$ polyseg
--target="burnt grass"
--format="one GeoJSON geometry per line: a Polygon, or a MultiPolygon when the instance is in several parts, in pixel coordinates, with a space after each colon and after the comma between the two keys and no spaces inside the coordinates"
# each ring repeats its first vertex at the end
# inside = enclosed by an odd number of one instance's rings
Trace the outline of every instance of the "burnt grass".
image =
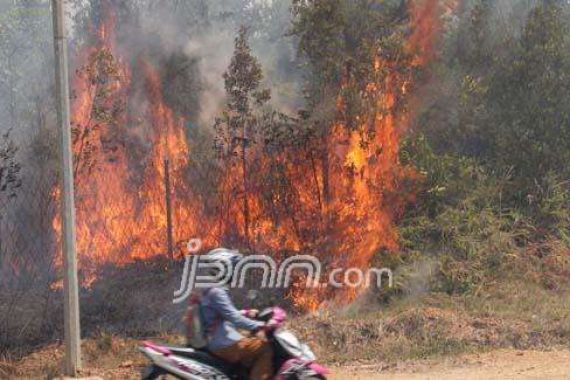
{"type": "MultiPolygon", "coordinates": [[[[80,287],[81,328],[83,337],[95,336],[103,331],[114,334],[137,337],[156,334],[166,331],[175,331],[179,324],[184,306],[172,304],[172,294],[179,284],[182,265],[160,258],[148,260],[140,260],[124,266],[102,266],[98,271],[96,280],[88,287],[80,287]]],[[[53,289],[46,285],[40,287],[36,284],[3,290],[0,294],[0,348],[4,354],[19,356],[25,354],[39,346],[61,340],[63,336],[63,293],[61,289],[53,289]]]]}
{"type": "MultiPolygon", "coordinates": [[[[105,265],[99,268],[95,279],[88,287],[80,287],[81,328],[83,337],[97,337],[103,334],[134,338],[141,338],[166,334],[183,334],[184,328],[182,320],[187,304],[183,302],[179,304],[173,304],[173,292],[180,287],[183,265],[183,260],[172,261],[161,257],[151,259],[139,260],[123,266],[105,265]]],[[[2,289],[0,293],[0,356],[20,357],[44,345],[61,341],[63,336],[63,293],[61,289],[50,288],[48,284],[40,285],[31,281],[26,281],[26,285],[9,289],[2,289]]],[[[276,290],[259,292],[259,297],[254,300],[248,298],[249,290],[255,288],[256,279],[252,278],[243,289],[233,290],[237,306],[261,308],[278,304],[283,306],[294,312],[283,290],[276,290]]]]}

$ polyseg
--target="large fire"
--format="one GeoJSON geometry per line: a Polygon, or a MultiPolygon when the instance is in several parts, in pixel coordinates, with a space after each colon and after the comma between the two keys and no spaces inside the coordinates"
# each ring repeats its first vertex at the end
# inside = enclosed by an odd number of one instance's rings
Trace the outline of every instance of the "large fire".
{"type": "MultiPolygon", "coordinates": [[[[215,213],[206,213],[200,200],[192,195],[193,184],[187,180],[186,172],[192,156],[187,143],[186,121],[168,106],[163,95],[161,72],[144,54],[132,58],[114,41],[115,18],[110,10],[94,32],[94,41],[80,53],[73,83],[72,122],[74,133],[78,249],[80,267],[93,278],[96,268],[103,263],[123,264],[167,253],[166,166],[168,162],[172,200],[173,240],[178,243],[194,237],[206,238],[206,245],[228,242],[236,235],[246,238],[248,247],[255,251],[313,253],[331,268],[344,267],[368,268],[375,253],[382,249],[397,251],[398,235],[395,223],[414,191],[401,191],[416,176],[413,170],[399,163],[399,146],[408,124],[408,111],[397,106],[410,95],[412,76],[392,69],[400,62],[388,61],[380,56],[370,60],[375,72],[389,72],[377,82],[368,85],[362,96],[378,103],[374,114],[358,118],[360,125],[350,131],[340,119],[322,144],[327,148],[326,161],[314,156],[311,150],[300,158],[295,150],[275,152],[271,157],[264,157],[262,149],[250,149],[248,160],[257,163],[245,189],[240,183],[241,169],[229,166],[217,187],[218,209],[215,213]],[[273,191],[270,200],[263,192],[264,180],[280,172],[279,191],[273,191]],[[248,222],[245,226],[243,205],[246,205],[248,222]]],[[[445,9],[439,0],[411,1],[412,32],[408,38],[407,48],[413,57],[412,66],[425,66],[434,56],[434,43],[441,28],[440,17],[445,9]]],[[[293,300],[299,307],[313,309],[335,295],[329,291],[297,287],[291,293],[293,300]]],[[[350,300],[358,294],[358,290],[342,293],[343,299],[350,300]]],[[[339,95],[337,105],[339,114],[343,114],[344,100],[339,95]]],[[[54,227],[60,231],[60,223],[55,219],[54,227]]]]}
{"type": "MultiPolygon", "coordinates": [[[[408,89],[413,87],[411,71],[400,73],[396,67],[402,62],[386,60],[378,56],[374,61],[374,69],[377,73],[387,72],[380,81],[368,84],[362,97],[376,100],[377,106],[373,115],[363,115],[358,118],[360,124],[353,132],[340,121],[334,128],[328,144],[331,148],[332,201],[330,207],[335,219],[331,238],[336,245],[330,246],[327,254],[332,256],[329,261],[331,267],[368,269],[375,254],[382,248],[390,252],[398,252],[398,235],[395,223],[406,205],[413,201],[414,191],[410,188],[418,177],[413,168],[403,166],[399,159],[400,142],[408,128],[410,111],[398,107],[410,97],[408,89]]],[[[435,56],[435,46],[442,26],[443,16],[454,10],[457,5],[456,1],[425,0],[410,2],[410,15],[412,31],[407,40],[406,49],[411,56],[410,69],[427,65],[435,56]]],[[[304,308],[317,309],[324,299],[331,298],[330,292],[301,288],[294,290],[295,303],[304,308]]],[[[348,287],[332,296],[337,301],[352,301],[362,291],[362,287],[352,288],[348,287]]],[[[336,106],[340,114],[344,111],[344,99],[340,95],[336,106]]]]}
{"type": "MultiPolygon", "coordinates": [[[[173,220],[180,221],[173,227],[173,238],[175,242],[194,235],[200,207],[192,198],[182,173],[189,163],[189,150],[186,138],[184,119],[176,115],[166,104],[163,97],[160,73],[144,56],[137,57],[133,70],[114,40],[115,17],[109,10],[105,19],[97,28],[93,46],[86,47],[79,55],[77,68],[72,85],[73,95],[71,108],[75,165],[77,221],[77,244],[80,266],[88,276],[85,281],[91,281],[93,271],[102,263],[124,264],[135,260],[167,253],[167,226],[165,169],[169,168],[171,194],[185,194],[184,198],[172,203],[173,220]],[[143,84],[140,90],[133,85],[133,71],[136,71],[137,79],[143,84]]],[[[56,230],[61,228],[57,218],[54,223],[56,230]]]]}

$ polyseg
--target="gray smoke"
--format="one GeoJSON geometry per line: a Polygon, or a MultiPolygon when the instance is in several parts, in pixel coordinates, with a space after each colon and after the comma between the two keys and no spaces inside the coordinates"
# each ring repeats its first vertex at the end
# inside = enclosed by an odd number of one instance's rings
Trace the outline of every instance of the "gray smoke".
{"type": "Polygon", "coordinates": [[[213,123],[215,115],[220,111],[225,99],[222,74],[229,64],[233,49],[233,41],[239,27],[244,24],[250,31],[250,41],[254,55],[258,57],[264,69],[266,86],[278,90],[273,92],[273,106],[291,112],[302,104],[299,90],[301,77],[296,67],[295,42],[293,38],[287,35],[291,24],[291,15],[288,1],[275,2],[268,0],[247,1],[239,0],[191,0],[182,2],[172,1],[157,2],[146,0],[132,2],[130,25],[120,25],[125,32],[121,44],[131,47],[136,46],[139,50],[151,49],[166,57],[170,54],[184,53],[188,58],[197,62],[200,77],[201,89],[199,116],[194,117],[202,127],[209,128],[213,123]]]}

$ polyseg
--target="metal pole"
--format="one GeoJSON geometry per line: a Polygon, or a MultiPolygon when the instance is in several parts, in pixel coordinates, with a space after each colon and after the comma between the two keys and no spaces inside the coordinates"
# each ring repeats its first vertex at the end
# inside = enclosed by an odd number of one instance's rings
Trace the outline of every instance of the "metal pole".
{"type": "Polygon", "coordinates": [[[64,322],[65,344],[65,366],[64,370],[66,375],[75,377],[81,368],[80,326],[79,317],[78,283],[77,274],[75,216],[74,191],[74,184],[72,160],[70,117],[68,67],[67,60],[67,42],[64,24],[64,9],[63,0],[52,0],[52,7],[54,36],[57,115],[61,130],[61,187],[63,192],[61,214],[63,225],[63,233],[62,240],[63,244],[64,278],[64,322]]]}
{"type": "Polygon", "coordinates": [[[165,194],[166,206],[167,228],[167,244],[168,254],[171,259],[174,259],[173,240],[172,212],[171,203],[171,193],[170,174],[170,170],[169,159],[164,159],[165,179],[165,194]]]}

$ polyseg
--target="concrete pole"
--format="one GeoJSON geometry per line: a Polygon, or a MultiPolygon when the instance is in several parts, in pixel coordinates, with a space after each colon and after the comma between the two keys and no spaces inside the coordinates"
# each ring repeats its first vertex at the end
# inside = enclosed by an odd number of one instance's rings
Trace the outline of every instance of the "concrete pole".
{"type": "Polygon", "coordinates": [[[64,276],[64,317],[65,349],[65,366],[64,370],[66,375],[75,377],[81,368],[81,358],[80,335],[77,265],[76,254],[76,243],[74,189],[71,138],[69,88],[67,53],[67,42],[64,24],[64,0],[52,0],[53,27],[54,33],[57,115],[61,131],[61,157],[62,203],[61,214],[63,225],[63,234],[62,238],[63,246],[64,276]]]}

